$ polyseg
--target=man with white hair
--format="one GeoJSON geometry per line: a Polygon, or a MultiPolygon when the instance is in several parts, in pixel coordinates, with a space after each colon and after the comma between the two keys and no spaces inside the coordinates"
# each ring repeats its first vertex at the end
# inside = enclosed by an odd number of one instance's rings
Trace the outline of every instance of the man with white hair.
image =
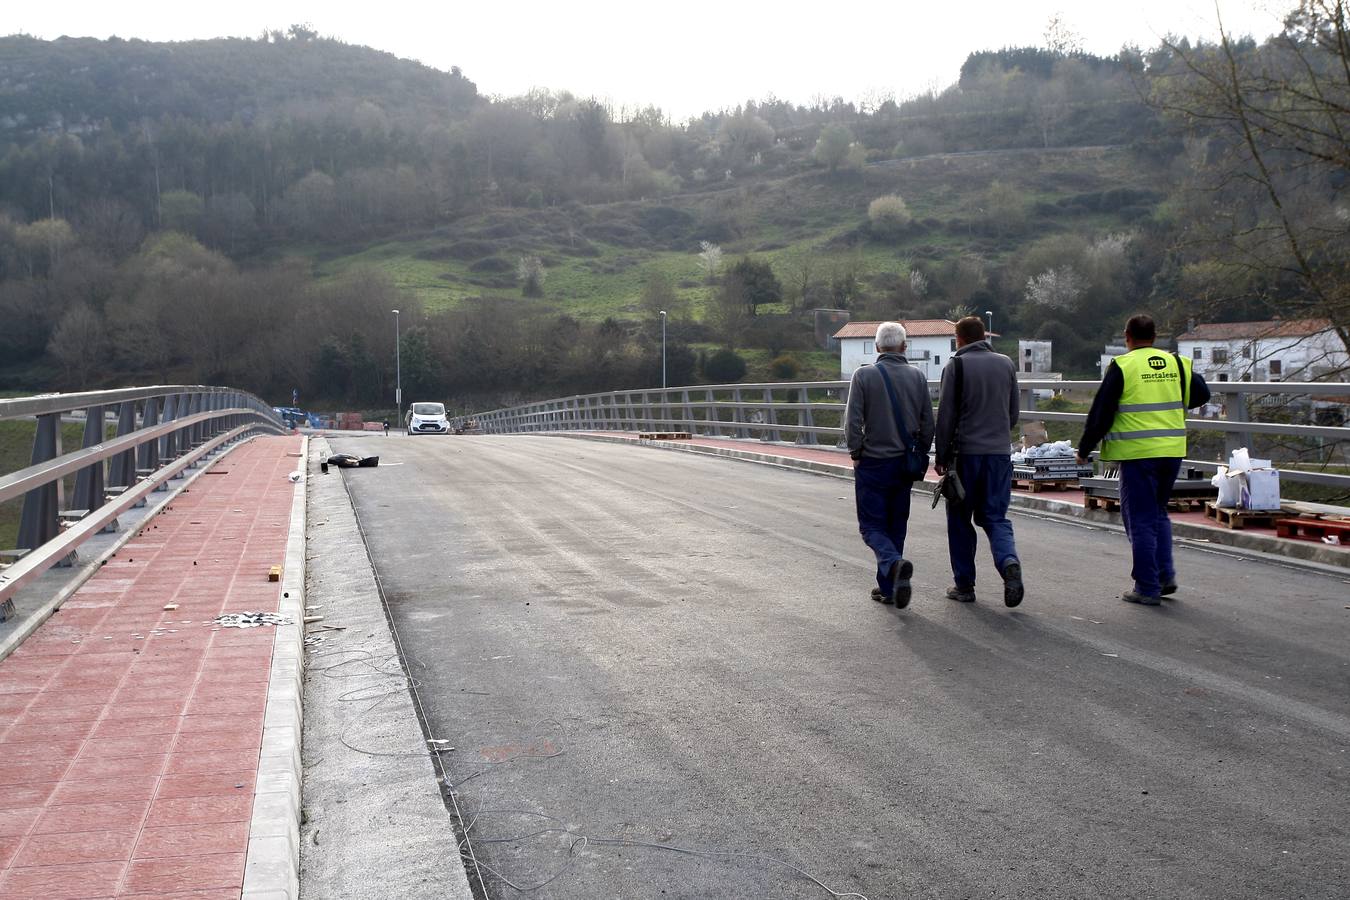
{"type": "Polygon", "coordinates": [[[852,376],[846,409],[845,444],[854,462],[856,511],[862,538],[877,557],[877,587],[872,592],[873,599],[903,608],[911,601],[913,564],[903,557],[913,482],[922,479],[928,465],[928,451],[934,435],[934,422],[926,377],[904,357],[907,335],[899,322],[883,322],[877,328],[875,342],[878,355],[875,365],[859,367],[852,376]]]}

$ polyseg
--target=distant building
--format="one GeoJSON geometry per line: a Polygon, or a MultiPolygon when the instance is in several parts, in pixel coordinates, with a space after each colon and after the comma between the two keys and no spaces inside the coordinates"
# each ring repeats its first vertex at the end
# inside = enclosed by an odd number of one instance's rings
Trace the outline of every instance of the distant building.
{"type": "Polygon", "coordinates": [[[1178,351],[1194,360],[1195,369],[1208,381],[1313,381],[1333,377],[1337,380],[1345,380],[1345,373],[1350,363],[1350,354],[1329,320],[1323,319],[1276,320],[1269,321],[1191,325],[1186,332],[1177,337],[1178,351]]]}
{"type": "Polygon", "coordinates": [[[1100,376],[1104,377],[1108,368],[1115,357],[1123,355],[1127,352],[1127,348],[1123,345],[1115,345],[1109,344],[1104,346],[1104,350],[1099,359],[1100,376]]]}
{"type": "MultiPolygon", "coordinates": [[[[944,319],[924,319],[920,320],[900,320],[907,333],[907,359],[923,371],[927,379],[936,379],[956,349],[955,323],[944,319]]],[[[838,341],[841,354],[841,377],[847,381],[859,366],[874,363],[877,356],[874,340],[878,322],[850,322],[832,336],[838,341]]]]}
{"type": "Polygon", "coordinates": [[[1048,340],[1019,340],[1018,345],[1017,365],[1019,373],[1048,374],[1052,372],[1052,342],[1048,340]]]}
{"type": "Polygon", "coordinates": [[[812,309],[815,342],[822,350],[835,350],[839,348],[839,343],[834,334],[850,321],[851,315],[849,311],[844,309],[822,308],[812,309]]]}

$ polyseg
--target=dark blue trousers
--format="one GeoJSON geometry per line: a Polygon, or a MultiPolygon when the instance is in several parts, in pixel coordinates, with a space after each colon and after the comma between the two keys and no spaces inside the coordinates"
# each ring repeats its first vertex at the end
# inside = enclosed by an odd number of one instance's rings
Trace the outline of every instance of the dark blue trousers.
{"type": "Polygon", "coordinates": [[[855,499],[860,532],[864,541],[873,551],[877,560],[877,585],[888,596],[892,587],[890,576],[891,567],[902,557],[911,505],[912,481],[902,477],[903,461],[900,457],[889,459],[862,457],[855,468],[855,499]]]}
{"type": "Polygon", "coordinates": [[[972,521],[983,529],[988,539],[996,568],[1001,574],[1005,565],[1018,560],[1012,526],[1007,516],[1011,493],[1012,466],[1009,454],[963,454],[957,457],[957,469],[966,493],[965,501],[960,504],[947,503],[947,525],[950,560],[956,586],[964,590],[974,589],[976,576],[975,557],[977,538],[972,521]]]}
{"type": "Polygon", "coordinates": [[[1173,561],[1171,525],[1167,505],[1181,465],[1181,458],[1149,458],[1120,461],[1121,483],[1120,493],[1122,520],[1132,548],[1134,589],[1138,594],[1158,597],[1163,584],[1175,581],[1176,574],[1173,561]]]}

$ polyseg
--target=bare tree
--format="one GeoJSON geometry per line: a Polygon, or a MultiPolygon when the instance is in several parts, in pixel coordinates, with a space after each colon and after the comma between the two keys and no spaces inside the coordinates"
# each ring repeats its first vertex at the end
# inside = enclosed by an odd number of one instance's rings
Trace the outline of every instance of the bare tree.
{"type": "Polygon", "coordinates": [[[1173,41],[1164,44],[1176,64],[1155,82],[1154,102],[1186,125],[1210,137],[1209,157],[1215,161],[1202,168],[1193,187],[1209,196],[1198,244],[1223,264],[1235,267],[1278,300],[1281,314],[1328,318],[1346,346],[1350,348],[1350,208],[1337,188],[1350,170],[1350,24],[1347,0],[1302,0],[1279,35],[1260,46],[1233,39],[1223,27],[1219,44],[1192,49],[1173,41]]]}
{"type": "Polygon", "coordinates": [[[714,282],[721,268],[723,257],[723,252],[720,246],[707,241],[700,241],[699,265],[704,273],[706,281],[710,284],[714,282]]]}

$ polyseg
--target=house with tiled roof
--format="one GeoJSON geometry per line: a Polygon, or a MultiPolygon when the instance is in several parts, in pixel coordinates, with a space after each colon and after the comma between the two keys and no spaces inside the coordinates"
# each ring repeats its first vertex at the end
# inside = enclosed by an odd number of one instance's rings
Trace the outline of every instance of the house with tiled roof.
{"type": "Polygon", "coordinates": [[[1192,359],[1196,370],[1208,381],[1313,381],[1345,372],[1350,362],[1345,346],[1328,319],[1306,318],[1248,322],[1193,324],[1176,339],[1178,351],[1192,359]]]}
{"type": "MultiPolygon", "coordinates": [[[[899,320],[908,332],[906,358],[921,369],[929,379],[936,379],[956,349],[955,323],[944,319],[899,320]]],[[[875,334],[879,322],[848,322],[833,335],[839,344],[841,355],[841,378],[847,380],[859,366],[874,363],[876,359],[875,334]]]]}

